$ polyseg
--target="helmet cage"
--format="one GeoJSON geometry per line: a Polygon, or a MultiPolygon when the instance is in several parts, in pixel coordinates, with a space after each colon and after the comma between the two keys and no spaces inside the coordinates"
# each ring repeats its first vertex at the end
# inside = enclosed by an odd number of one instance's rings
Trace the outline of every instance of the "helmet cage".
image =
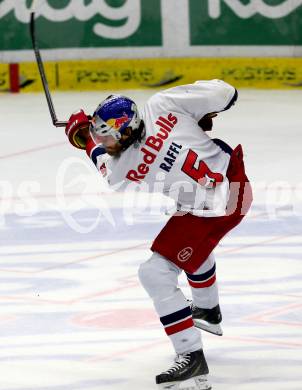
{"type": "Polygon", "coordinates": [[[113,136],[113,138],[117,140],[121,139],[121,133],[114,128],[114,127],[109,125],[101,118],[97,115],[95,116],[94,116],[90,122],[90,126],[89,129],[92,136],[94,138],[104,137],[109,135],[113,136]]]}

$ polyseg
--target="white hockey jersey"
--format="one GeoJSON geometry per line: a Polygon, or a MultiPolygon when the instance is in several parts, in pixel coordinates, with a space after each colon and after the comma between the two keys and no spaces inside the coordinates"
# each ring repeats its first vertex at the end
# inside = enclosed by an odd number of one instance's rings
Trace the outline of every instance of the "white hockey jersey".
{"type": "Polygon", "coordinates": [[[94,155],[95,164],[104,171],[106,164],[106,177],[110,186],[118,191],[135,190],[139,186],[142,191],[155,192],[161,192],[175,200],[179,210],[188,211],[201,216],[217,216],[224,215],[229,194],[229,185],[226,173],[230,159],[230,155],[221,149],[198,125],[198,121],[206,114],[223,111],[229,104],[235,93],[235,88],[219,79],[208,81],[197,81],[196,83],[174,87],[155,94],[146,102],[141,116],[145,124],[146,135],[140,143],[135,143],[117,157],[113,157],[106,155],[98,156],[94,155]]]}

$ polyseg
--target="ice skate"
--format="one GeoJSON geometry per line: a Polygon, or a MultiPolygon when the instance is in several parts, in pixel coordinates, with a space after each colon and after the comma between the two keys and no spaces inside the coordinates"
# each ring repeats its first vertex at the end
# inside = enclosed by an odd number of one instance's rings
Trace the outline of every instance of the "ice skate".
{"type": "Polygon", "coordinates": [[[195,326],[203,330],[216,335],[222,336],[223,334],[220,324],[222,320],[222,317],[219,305],[218,305],[211,309],[205,309],[195,306],[192,302],[191,307],[192,315],[195,326]]]}
{"type": "Polygon", "coordinates": [[[175,362],[170,369],[156,376],[156,382],[162,390],[210,390],[211,386],[207,380],[208,368],[202,349],[188,353],[177,355],[175,362]]]}

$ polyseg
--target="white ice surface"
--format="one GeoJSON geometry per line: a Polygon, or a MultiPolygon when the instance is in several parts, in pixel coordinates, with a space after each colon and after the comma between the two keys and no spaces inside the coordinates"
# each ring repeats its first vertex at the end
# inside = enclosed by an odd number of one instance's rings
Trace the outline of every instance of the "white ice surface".
{"type": "MultiPolygon", "coordinates": [[[[154,376],[169,366],[173,357],[173,350],[160,325],[151,303],[137,279],[137,267],[150,256],[149,245],[168,217],[162,212],[172,204],[160,196],[143,196],[138,200],[125,202],[122,196],[110,193],[82,152],[74,149],[66,142],[64,130],[51,125],[45,99],[42,94],[1,95],[0,108],[1,121],[0,138],[0,211],[0,390],[155,390],[154,376]],[[152,197],[152,212],[145,206],[152,197]]],[[[238,104],[231,110],[220,115],[215,124],[213,135],[235,146],[240,142],[244,147],[247,172],[253,183],[255,199],[252,211],[243,223],[225,238],[217,250],[217,270],[223,314],[223,338],[203,333],[204,348],[210,369],[210,379],[215,390],[302,390],[302,298],[301,287],[302,265],[302,194],[301,119],[302,91],[265,91],[241,90],[238,104]]],[[[54,93],[54,101],[59,119],[65,120],[72,111],[82,107],[90,113],[107,94],[101,93],[54,93]]],[[[152,92],[124,91],[141,105],[152,92]]],[[[186,294],[191,294],[182,276],[179,282],[186,294]]]]}

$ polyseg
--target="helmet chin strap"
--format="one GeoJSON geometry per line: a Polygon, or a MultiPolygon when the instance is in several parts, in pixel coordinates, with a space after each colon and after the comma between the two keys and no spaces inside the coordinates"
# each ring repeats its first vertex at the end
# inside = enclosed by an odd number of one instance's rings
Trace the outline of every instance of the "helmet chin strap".
{"type": "Polygon", "coordinates": [[[132,130],[134,129],[131,129],[131,133],[126,140],[119,140],[118,142],[122,145],[122,149],[123,151],[130,147],[131,145],[137,141],[140,142],[143,138],[145,135],[145,126],[143,120],[141,120],[139,125],[138,129],[132,130]]]}

